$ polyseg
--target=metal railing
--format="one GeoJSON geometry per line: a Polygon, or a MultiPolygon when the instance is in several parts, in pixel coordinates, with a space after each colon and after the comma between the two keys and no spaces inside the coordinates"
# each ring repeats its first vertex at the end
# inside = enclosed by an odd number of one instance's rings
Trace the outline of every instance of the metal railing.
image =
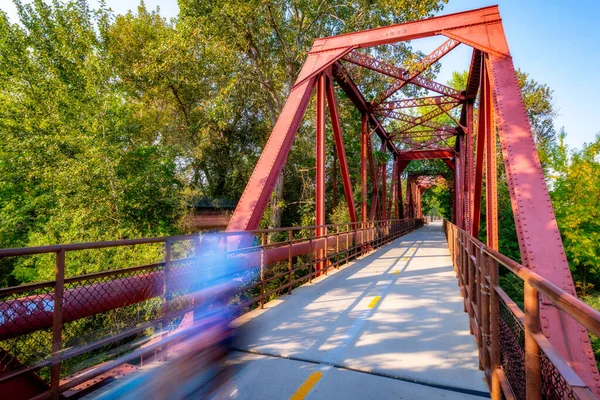
{"type": "MultiPolygon", "coordinates": [[[[292,293],[293,289],[423,225],[422,219],[409,219],[258,230],[245,232],[222,232],[212,236],[211,246],[217,241],[220,257],[205,257],[208,235],[195,235],[60,245],[14,249],[0,249],[0,259],[10,257],[46,257],[46,265],[50,262],[47,257],[53,257],[54,280],[0,289],[0,388],[15,387],[15,382],[43,389],[50,398],[77,386],[126,362],[144,362],[144,358],[156,357],[165,338],[178,329],[195,309],[193,280],[222,261],[237,261],[239,282],[230,299],[231,311],[239,314],[264,305],[268,301],[282,294],[292,293]],[[110,269],[110,259],[127,263],[127,251],[140,255],[157,254],[162,260],[128,268],[110,269]],[[79,264],[89,261],[100,272],[69,277],[69,256],[88,256],[78,258],[79,264]],[[84,252],[101,252],[92,256],[84,252]]],[[[132,256],[133,265],[141,258],[132,256]]]]}
{"type": "Polygon", "coordinates": [[[596,336],[600,335],[600,313],[539,275],[492,249],[450,222],[444,220],[444,228],[460,289],[465,302],[465,311],[469,314],[471,331],[475,336],[479,350],[480,368],[484,370],[493,399],[592,399],[597,398],[541,332],[539,309],[540,295],[567,314],[583,327],[596,336]],[[524,313],[499,285],[499,266],[505,268],[523,281],[524,313]]]}

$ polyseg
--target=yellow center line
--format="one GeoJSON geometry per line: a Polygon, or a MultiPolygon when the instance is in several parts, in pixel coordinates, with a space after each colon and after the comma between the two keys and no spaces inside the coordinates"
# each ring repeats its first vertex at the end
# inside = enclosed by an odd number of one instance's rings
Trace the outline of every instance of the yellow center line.
{"type": "Polygon", "coordinates": [[[290,400],[301,400],[305,398],[311,390],[322,377],[324,373],[320,371],[312,373],[291,397],[290,400]]]}
{"type": "Polygon", "coordinates": [[[402,261],[407,261],[410,259],[408,257],[404,257],[403,256],[402,261]]]}
{"type": "Polygon", "coordinates": [[[394,275],[398,275],[400,271],[399,270],[395,270],[397,271],[394,271],[394,275]]]}
{"type": "Polygon", "coordinates": [[[377,304],[380,299],[380,296],[375,296],[368,306],[368,308],[372,308],[377,304]]]}

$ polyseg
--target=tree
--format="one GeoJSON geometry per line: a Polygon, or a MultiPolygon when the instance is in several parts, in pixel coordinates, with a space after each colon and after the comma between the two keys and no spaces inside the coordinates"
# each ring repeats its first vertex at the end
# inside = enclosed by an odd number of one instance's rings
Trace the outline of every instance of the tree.
{"type": "MultiPolygon", "coordinates": [[[[207,42],[219,43],[222,52],[234,55],[235,61],[232,69],[236,88],[245,88],[252,94],[245,100],[257,105],[262,115],[269,120],[269,132],[274,125],[312,43],[316,38],[432,16],[434,12],[439,11],[446,0],[427,0],[412,4],[397,0],[373,1],[362,0],[351,3],[336,1],[298,1],[282,0],[265,2],[258,0],[213,1],[181,0],[180,5],[183,23],[196,27],[207,42]]],[[[270,226],[280,226],[283,213],[284,173],[277,182],[270,210],[270,226]]],[[[413,57],[408,46],[400,45],[378,50],[390,55],[397,60],[413,57]]],[[[296,169],[288,160],[288,168],[296,169]]]]}
{"type": "MultiPolygon", "coordinates": [[[[177,221],[182,212],[178,196],[182,184],[177,172],[176,154],[170,144],[155,140],[157,136],[144,135],[144,116],[139,115],[118,83],[120,75],[110,63],[110,50],[104,36],[110,24],[111,15],[106,9],[91,11],[84,2],[55,3],[51,6],[41,0],[25,5],[17,1],[20,24],[10,23],[3,13],[0,18],[0,159],[0,247],[14,247],[171,234],[176,232],[177,221]]],[[[3,275],[3,285],[51,278],[54,270],[51,261],[19,260],[17,266],[11,259],[2,261],[7,274],[3,275]]],[[[70,273],[92,272],[107,265],[87,265],[84,261],[70,260],[70,273]]],[[[150,252],[139,260],[154,259],[157,254],[150,252]]]]}
{"type": "Polygon", "coordinates": [[[566,134],[562,129],[559,138],[559,144],[552,155],[553,178],[552,183],[551,197],[557,220],[571,269],[574,275],[578,291],[584,296],[600,282],[600,249],[598,245],[600,241],[600,209],[598,205],[600,201],[600,134],[597,135],[595,141],[591,143],[586,143],[580,151],[575,150],[571,151],[564,142],[566,134]]]}

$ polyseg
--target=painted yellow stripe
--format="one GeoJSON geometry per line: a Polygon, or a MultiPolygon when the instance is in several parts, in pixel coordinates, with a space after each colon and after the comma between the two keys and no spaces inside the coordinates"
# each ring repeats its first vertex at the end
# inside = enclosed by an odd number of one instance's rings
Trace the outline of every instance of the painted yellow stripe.
{"type": "Polygon", "coordinates": [[[403,261],[407,261],[410,259],[407,257],[403,257],[402,259],[403,261]]]}
{"type": "Polygon", "coordinates": [[[380,296],[375,296],[368,306],[368,308],[372,308],[376,306],[375,305],[379,302],[380,298],[380,296]]]}
{"type": "Polygon", "coordinates": [[[397,271],[394,271],[394,275],[398,275],[400,271],[399,270],[395,270],[397,271]]]}
{"type": "Polygon", "coordinates": [[[320,371],[312,373],[291,397],[290,400],[301,400],[305,398],[311,390],[322,377],[324,373],[320,371]]]}

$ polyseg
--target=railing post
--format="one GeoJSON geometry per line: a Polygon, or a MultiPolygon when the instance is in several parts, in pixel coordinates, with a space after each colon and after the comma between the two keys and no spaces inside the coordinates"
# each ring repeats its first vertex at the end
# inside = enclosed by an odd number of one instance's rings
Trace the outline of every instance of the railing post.
{"type": "Polygon", "coordinates": [[[533,400],[541,399],[541,386],[540,351],[539,346],[533,335],[540,332],[540,323],[539,300],[538,291],[528,283],[524,282],[525,335],[525,352],[526,386],[526,399],[533,400]]]}
{"type": "MultiPolygon", "coordinates": [[[[165,242],[165,262],[163,272],[163,291],[162,295],[163,299],[163,306],[162,310],[163,314],[162,321],[162,326],[163,332],[161,336],[161,340],[165,340],[168,335],[167,328],[168,330],[168,312],[169,314],[168,305],[168,276],[171,265],[171,245],[171,241],[167,239],[165,242]]],[[[166,361],[168,349],[165,344],[165,347],[161,348],[160,357],[161,361],[166,361]]]]}
{"type": "Polygon", "coordinates": [[[312,240],[312,236],[309,236],[309,283],[313,282],[312,281],[313,262],[314,260],[312,240]]]}
{"type": "Polygon", "coordinates": [[[265,277],[264,278],[265,262],[265,248],[264,250],[265,242],[265,234],[263,231],[261,234],[261,251],[260,274],[260,309],[264,309],[264,301],[265,285],[264,281],[265,277]]]}
{"type": "Polygon", "coordinates": [[[483,327],[482,318],[481,300],[483,287],[482,276],[482,257],[481,248],[474,243],[472,243],[473,251],[476,261],[473,267],[475,268],[474,273],[474,284],[475,290],[474,299],[475,297],[474,305],[474,321],[476,321],[477,334],[478,344],[480,352],[479,363],[480,363],[479,368],[485,371],[485,366],[483,358],[483,353],[485,349],[483,342],[485,338],[482,331],[483,327]],[[475,313],[476,309],[477,313],[475,313]]]}
{"type": "Polygon", "coordinates": [[[348,264],[350,260],[350,225],[348,224],[346,224],[346,264],[348,264]]]}
{"type": "Polygon", "coordinates": [[[51,386],[52,394],[55,399],[59,399],[59,391],[61,364],[62,337],[63,319],[63,302],[64,286],[65,264],[65,250],[61,250],[56,253],[55,268],[55,286],[54,297],[53,320],[52,351],[51,386]]]}
{"type": "Polygon", "coordinates": [[[491,394],[492,400],[501,400],[501,391],[498,373],[500,366],[500,336],[499,319],[500,319],[498,298],[496,290],[499,284],[499,270],[498,262],[491,257],[487,257],[491,265],[488,265],[490,280],[490,331],[491,353],[491,394]]]}
{"type": "Polygon", "coordinates": [[[292,247],[293,235],[293,231],[290,229],[288,232],[288,240],[289,244],[288,253],[288,267],[289,281],[288,294],[292,294],[292,247]]]}
{"type": "Polygon", "coordinates": [[[340,227],[338,224],[336,227],[336,268],[339,269],[340,261],[339,241],[340,227]]]}
{"type": "Polygon", "coordinates": [[[473,286],[473,264],[471,258],[471,246],[470,239],[463,234],[464,238],[465,256],[466,263],[465,267],[467,275],[466,284],[466,289],[467,309],[470,321],[469,328],[470,326],[470,333],[474,335],[473,324],[474,319],[473,300],[473,296],[474,294],[472,290],[473,286]]]}
{"type": "Polygon", "coordinates": [[[488,264],[488,258],[482,246],[479,250],[478,261],[480,273],[480,279],[479,283],[480,291],[479,313],[480,319],[480,335],[481,343],[480,347],[481,351],[481,363],[486,377],[489,377],[488,372],[490,365],[490,356],[488,350],[488,340],[490,331],[489,318],[489,314],[490,310],[489,305],[490,294],[488,264]]]}
{"type": "Polygon", "coordinates": [[[324,270],[324,273],[327,277],[328,273],[329,265],[330,264],[328,254],[328,228],[326,225],[323,229],[324,237],[323,236],[324,241],[324,245],[322,250],[321,251],[321,264],[324,270]]]}

